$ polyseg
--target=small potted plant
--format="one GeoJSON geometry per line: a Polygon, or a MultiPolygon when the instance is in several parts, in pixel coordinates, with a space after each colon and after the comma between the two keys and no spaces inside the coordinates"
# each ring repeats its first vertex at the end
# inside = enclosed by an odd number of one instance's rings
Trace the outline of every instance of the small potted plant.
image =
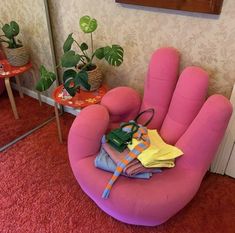
{"type": "MultiPolygon", "coordinates": [[[[80,43],[73,38],[73,33],[69,34],[63,46],[63,50],[64,54],[61,58],[61,65],[64,69],[63,76],[64,87],[71,96],[74,96],[80,88],[87,90],[93,91],[99,88],[102,82],[102,74],[100,68],[94,63],[94,58],[100,59],[98,60],[105,59],[111,66],[120,66],[123,61],[123,55],[124,51],[122,47],[118,45],[114,45],[102,47],[95,49],[94,50],[93,33],[97,28],[97,21],[89,16],[84,16],[80,18],[79,24],[82,31],[87,34],[90,34],[90,46],[91,46],[90,50],[88,44],[84,42],[80,43]],[[73,44],[77,46],[77,50],[75,52],[72,48],[73,44]]],[[[55,74],[53,72],[49,72],[44,66],[41,66],[40,71],[40,76],[41,78],[37,84],[36,89],[39,91],[43,91],[50,87],[50,85],[54,82],[55,78],[55,74]]]]}
{"type": "Polygon", "coordinates": [[[19,26],[15,21],[11,21],[8,25],[6,22],[6,24],[2,26],[3,35],[0,35],[0,43],[7,44],[7,46],[4,46],[4,52],[6,56],[9,63],[13,66],[22,66],[28,63],[29,61],[29,54],[25,47],[22,45],[21,41],[17,40],[16,39],[15,37],[19,34],[20,28],[19,30],[19,26]]]}

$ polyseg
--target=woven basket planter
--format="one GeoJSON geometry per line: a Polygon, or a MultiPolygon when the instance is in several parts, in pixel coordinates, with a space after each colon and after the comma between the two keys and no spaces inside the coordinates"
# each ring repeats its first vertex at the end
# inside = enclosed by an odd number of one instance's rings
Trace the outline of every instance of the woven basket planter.
{"type": "MultiPolygon", "coordinates": [[[[98,89],[101,85],[103,80],[103,76],[101,70],[97,65],[95,69],[91,71],[87,71],[88,75],[88,82],[91,86],[90,91],[94,91],[98,89]]],[[[81,86],[81,89],[87,91],[87,89],[85,89],[85,88],[81,86]]],[[[79,68],[78,70],[80,70],[79,68]]]]}
{"type": "Polygon", "coordinates": [[[23,46],[21,47],[12,49],[10,48],[4,47],[4,51],[8,61],[12,66],[22,66],[28,63],[30,58],[29,55],[28,50],[23,46]]]}

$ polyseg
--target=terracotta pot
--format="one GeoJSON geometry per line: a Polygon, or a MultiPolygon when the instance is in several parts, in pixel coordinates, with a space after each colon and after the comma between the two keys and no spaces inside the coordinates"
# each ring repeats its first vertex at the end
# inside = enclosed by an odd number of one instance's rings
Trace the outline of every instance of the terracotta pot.
{"type": "Polygon", "coordinates": [[[13,48],[4,47],[4,51],[8,61],[12,66],[22,66],[28,63],[30,58],[29,55],[28,51],[23,45],[22,47],[11,49],[13,48]]]}

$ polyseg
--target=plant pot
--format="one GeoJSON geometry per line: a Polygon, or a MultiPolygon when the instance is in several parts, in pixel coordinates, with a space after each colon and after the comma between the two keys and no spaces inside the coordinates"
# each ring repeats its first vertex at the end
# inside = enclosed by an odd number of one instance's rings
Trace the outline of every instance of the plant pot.
{"type": "Polygon", "coordinates": [[[4,47],[4,51],[8,61],[12,66],[22,66],[28,63],[30,58],[29,55],[28,51],[23,45],[22,47],[11,49],[13,48],[10,48],[4,47]]]}
{"type": "MultiPolygon", "coordinates": [[[[103,75],[100,68],[97,65],[96,68],[90,71],[87,71],[88,75],[88,82],[91,86],[90,91],[94,91],[98,89],[101,85],[103,80],[103,75]]],[[[87,91],[87,89],[85,89],[85,88],[81,86],[81,89],[85,91],[87,91]]],[[[79,67],[78,70],[80,70],[79,67]]]]}

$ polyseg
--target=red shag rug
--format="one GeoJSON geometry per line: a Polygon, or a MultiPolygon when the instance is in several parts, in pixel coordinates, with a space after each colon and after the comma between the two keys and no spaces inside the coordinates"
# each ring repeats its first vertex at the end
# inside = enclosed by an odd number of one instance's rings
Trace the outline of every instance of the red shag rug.
{"type": "Polygon", "coordinates": [[[49,118],[54,115],[54,108],[44,103],[40,106],[38,101],[24,94],[24,98],[20,98],[18,92],[14,92],[14,96],[16,104],[17,109],[20,119],[15,120],[11,107],[6,90],[0,97],[0,148],[6,144],[10,142],[32,129],[44,122],[49,118]]]}
{"type": "MultiPolygon", "coordinates": [[[[19,142],[0,155],[0,233],[39,233],[77,233],[75,232],[88,233],[111,232],[146,233],[235,233],[235,180],[228,177],[208,173],[205,178],[197,195],[189,205],[166,223],[157,227],[145,227],[129,225],[125,224],[114,219],[106,214],[97,207],[95,203],[86,196],[80,188],[75,179],[70,168],[67,152],[67,147],[66,143],[59,145],[56,124],[54,122],[47,125],[30,136],[19,142]]],[[[65,139],[74,118],[65,113],[61,120],[63,127],[63,132],[65,139]]]]}

